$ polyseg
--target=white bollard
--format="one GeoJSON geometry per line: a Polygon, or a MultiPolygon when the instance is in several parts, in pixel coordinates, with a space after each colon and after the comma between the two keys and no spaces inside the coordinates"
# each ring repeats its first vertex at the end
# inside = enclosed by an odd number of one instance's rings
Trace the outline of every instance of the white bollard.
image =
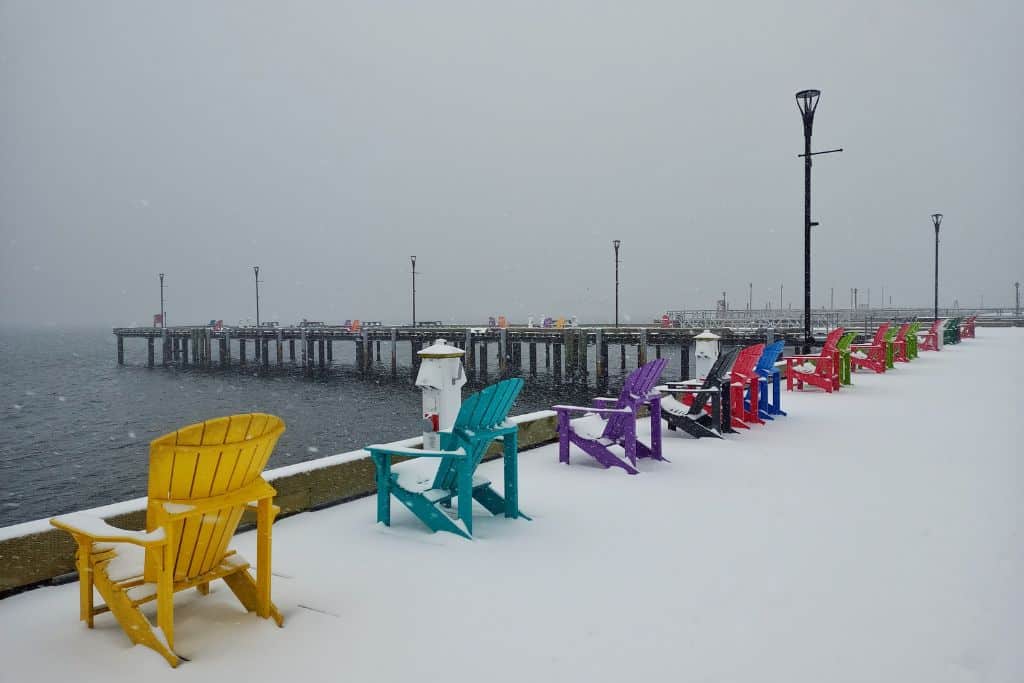
{"type": "Polygon", "coordinates": [[[422,389],[423,435],[423,449],[428,450],[437,450],[441,448],[439,432],[451,430],[461,406],[461,388],[466,382],[462,361],[465,352],[461,349],[448,345],[445,339],[438,339],[433,345],[417,352],[421,362],[415,384],[422,389]]]}
{"type": "Polygon", "coordinates": [[[695,369],[697,379],[703,381],[707,376],[718,357],[720,353],[720,336],[716,335],[708,330],[704,330],[702,333],[694,337],[695,347],[695,369]]]}

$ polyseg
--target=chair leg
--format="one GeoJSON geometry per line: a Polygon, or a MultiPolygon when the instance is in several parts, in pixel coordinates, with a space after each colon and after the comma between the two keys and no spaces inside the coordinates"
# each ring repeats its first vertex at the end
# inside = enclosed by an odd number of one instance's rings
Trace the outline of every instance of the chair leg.
{"type": "Polygon", "coordinates": [[[377,522],[382,523],[386,526],[390,526],[390,514],[391,456],[387,454],[372,453],[372,457],[375,465],[375,471],[377,491],[377,522]]]}
{"type": "Polygon", "coordinates": [[[503,436],[504,462],[504,484],[505,518],[515,518],[519,517],[518,500],[518,470],[517,461],[518,453],[517,432],[512,432],[503,436]]]}
{"type": "Polygon", "coordinates": [[[161,630],[168,649],[173,650],[174,644],[173,599],[173,578],[177,545],[173,537],[174,533],[172,526],[167,524],[163,529],[168,538],[161,552],[162,560],[159,568],[157,584],[157,626],[161,630]]]}
{"type": "Polygon", "coordinates": [[[471,537],[472,533],[472,505],[473,501],[472,492],[472,481],[473,469],[469,459],[463,459],[457,464],[458,490],[458,516],[463,522],[466,531],[471,537]]]}
{"type": "Polygon", "coordinates": [[[86,622],[88,628],[93,628],[94,624],[93,604],[94,598],[94,582],[92,569],[89,556],[92,543],[89,539],[76,537],[77,546],[76,555],[76,567],[79,575],[80,601],[80,620],[86,622]]]}
{"type": "Polygon", "coordinates": [[[568,465],[570,461],[569,432],[570,428],[568,412],[560,411],[557,418],[557,429],[559,436],[559,461],[568,465]]]}
{"type": "Polygon", "coordinates": [[[274,515],[274,508],[270,498],[264,498],[258,501],[257,516],[257,596],[258,608],[257,612],[261,618],[270,618],[271,590],[271,564],[272,526],[274,515]]]}
{"type": "Polygon", "coordinates": [[[651,435],[650,448],[653,459],[662,459],[661,409],[660,406],[661,396],[656,396],[651,399],[649,404],[650,412],[650,423],[651,435]]]}

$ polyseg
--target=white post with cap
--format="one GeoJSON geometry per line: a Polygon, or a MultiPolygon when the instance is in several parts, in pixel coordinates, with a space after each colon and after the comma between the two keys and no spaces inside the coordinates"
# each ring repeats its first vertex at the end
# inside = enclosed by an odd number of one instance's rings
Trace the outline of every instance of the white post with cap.
{"type": "Polygon", "coordinates": [[[695,355],[695,368],[697,378],[703,381],[707,376],[715,362],[718,358],[720,353],[720,336],[716,335],[708,330],[704,330],[702,333],[694,337],[695,355]]]}
{"type": "Polygon", "coordinates": [[[461,406],[461,388],[466,382],[466,376],[462,364],[463,350],[450,345],[443,339],[438,339],[434,344],[418,352],[421,362],[415,383],[422,391],[423,433],[423,448],[427,450],[438,450],[440,446],[439,431],[446,431],[452,428],[461,406]]]}

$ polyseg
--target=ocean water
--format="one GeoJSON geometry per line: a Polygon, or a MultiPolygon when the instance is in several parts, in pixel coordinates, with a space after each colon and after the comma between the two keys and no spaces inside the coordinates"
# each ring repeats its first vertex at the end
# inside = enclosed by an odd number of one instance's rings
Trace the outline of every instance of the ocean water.
{"type": "MultiPolygon", "coordinates": [[[[116,364],[116,339],[108,329],[0,329],[0,527],[145,495],[149,441],[182,426],[221,415],[257,411],[280,415],[288,426],[269,462],[271,468],[360,448],[366,444],[416,436],[420,428],[420,392],[412,385],[407,347],[399,380],[391,381],[387,367],[380,363],[375,377],[361,377],[355,370],[353,344],[335,344],[334,365],[326,378],[305,380],[296,369],[276,371],[260,377],[254,368],[212,372],[171,368],[146,368],[145,341],[126,338],[126,366],[116,364]]],[[[595,391],[555,383],[549,374],[529,379],[512,414],[547,408],[554,403],[588,401],[595,391]]],[[[611,353],[611,390],[618,391],[622,376],[616,350],[611,353]]],[[[672,358],[666,377],[678,377],[678,358],[672,358]]],[[[628,349],[627,370],[636,366],[635,349],[628,349]]],[[[543,348],[539,348],[539,364],[543,368],[543,348]]],[[[472,382],[463,394],[481,385],[472,382]]],[[[491,359],[492,378],[498,364],[491,359]]]]}

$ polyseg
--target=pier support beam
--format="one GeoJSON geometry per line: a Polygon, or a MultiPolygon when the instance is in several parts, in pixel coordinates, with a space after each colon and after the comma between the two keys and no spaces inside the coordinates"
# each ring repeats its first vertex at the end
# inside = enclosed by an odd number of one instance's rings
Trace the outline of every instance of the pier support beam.
{"type": "Polygon", "coordinates": [[[189,337],[183,337],[180,339],[181,349],[181,365],[184,367],[189,365],[189,337]]]}
{"type": "Polygon", "coordinates": [[[117,364],[123,366],[124,364],[124,339],[122,335],[117,335],[117,364]]]}
{"type": "Polygon", "coordinates": [[[464,334],[464,345],[463,347],[466,353],[465,357],[466,369],[468,375],[472,377],[475,370],[475,353],[472,330],[467,328],[464,334]]]}
{"type": "Polygon", "coordinates": [[[147,339],[147,365],[149,368],[153,368],[155,363],[154,362],[155,341],[154,337],[150,336],[147,339]]]}
{"type": "Polygon", "coordinates": [[[219,359],[221,368],[226,370],[230,365],[229,342],[226,334],[219,339],[219,359]]]}
{"type": "Polygon", "coordinates": [[[391,373],[392,379],[397,379],[397,341],[398,333],[397,328],[391,328],[390,332],[391,354],[391,373]]]}
{"type": "Polygon", "coordinates": [[[363,328],[362,335],[362,342],[364,349],[364,363],[361,369],[363,373],[367,373],[372,369],[373,353],[373,348],[372,343],[369,337],[369,328],[363,328]]]}
{"type": "Polygon", "coordinates": [[[321,371],[325,368],[326,362],[326,344],[325,340],[322,336],[318,341],[318,352],[319,356],[318,360],[318,364],[321,371]]]}
{"type": "Polygon", "coordinates": [[[296,359],[295,341],[294,337],[289,340],[289,358],[290,362],[295,363],[296,359]]]}
{"type": "Polygon", "coordinates": [[[577,377],[581,385],[586,386],[588,379],[588,333],[584,330],[579,330],[577,336],[577,360],[578,364],[577,373],[577,377]]]}
{"type": "Polygon", "coordinates": [[[575,382],[577,367],[576,336],[572,330],[565,330],[563,335],[565,374],[566,380],[570,383],[575,382]]]}
{"type": "Polygon", "coordinates": [[[283,367],[283,333],[279,330],[276,336],[276,359],[278,367],[283,367]]]}
{"type": "Polygon", "coordinates": [[[656,344],[655,347],[655,358],[659,360],[662,356],[662,348],[661,344],[656,344]]]}
{"type": "Polygon", "coordinates": [[[553,357],[552,364],[552,370],[555,381],[560,383],[562,378],[562,343],[554,342],[551,344],[553,357]]]}
{"type": "Polygon", "coordinates": [[[247,362],[246,353],[246,339],[242,338],[239,338],[239,367],[245,367],[247,362]]]}
{"type": "Polygon", "coordinates": [[[488,375],[488,342],[485,340],[480,343],[479,350],[479,376],[481,381],[487,381],[488,375]]]}
{"type": "Polygon", "coordinates": [[[626,348],[625,344],[620,344],[620,370],[626,370],[626,348]]]}
{"type": "Polygon", "coordinates": [[[503,379],[508,376],[508,370],[509,354],[507,328],[499,330],[498,357],[498,364],[499,378],[503,379]]]}
{"type": "Polygon", "coordinates": [[[262,366],[264,370],[269,370],[270,361],[269,354],[269,346],[270,340],[266,337],[262,337],[261,342],[261,354],[262,366]]]}
{"type": "Polygon", "coordinates": [[[689,371],[690,350],[690,346],[689,342],[683,342],[680,346],[680,381],[689,379],[690,369],[689,371]]]}
{"type": "Polygon", "coordinates": [[[639,367],[647,363],[647,332],[646,328],[641,328],[639,333],[638,354],[638,359],[637,364],[639,367]]]}
{"type": "Polygon", "coordinates": [[[333,338],[326,339],[326,356],[328,364],[333,364],[333,338]]]}
{"type": "Polygon", "coordinates": [[[168,367],[170,360],[170,338],[166,329],[161,329],[161,349],[162,367],[168,367]]]}
{"type": "Polygon", "coordinates": [[[604,334],[602,329],[597,329],[596,334],[595,369],[597,387],[603,387],[607,386],[608,380],[608,353],[607,346],[604,341],[604,334]]]}
{"type": "Polygon", "coordinates": [[[530,342],[528,346],[529,362],[529,372],[531,377],[536,377],[538,373],[537,362],[537,348],[535,342],[530,342]]]}
{"type": "Polygon", "coordinates": [[[551,343],[546,341],[544,345],[545,349],[545,368],[550,370],[551,364],[551,343]]]}

